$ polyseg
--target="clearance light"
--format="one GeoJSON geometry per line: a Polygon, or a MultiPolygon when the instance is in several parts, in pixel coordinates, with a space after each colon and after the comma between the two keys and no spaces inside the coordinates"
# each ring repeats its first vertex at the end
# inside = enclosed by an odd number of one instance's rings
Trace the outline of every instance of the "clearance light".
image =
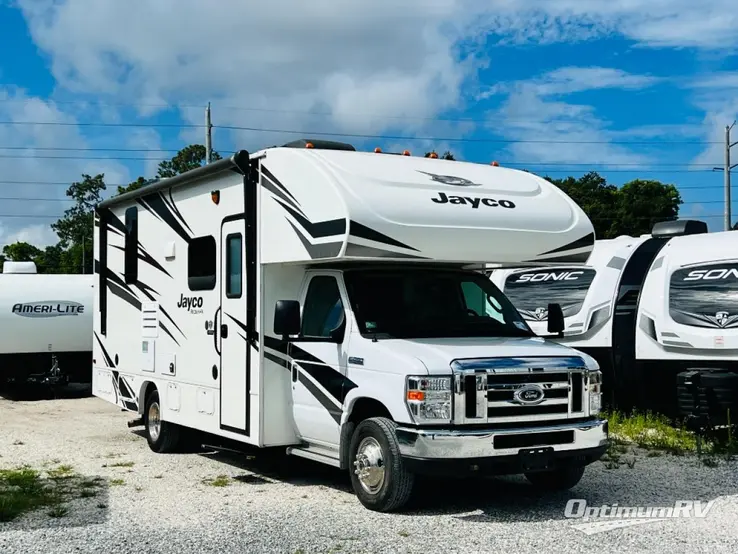
{"type": "Polygon", "coordinates": [[[308,142],[307,142],[305,146],[305,148],[314,148],[314,145],[312,143],[308,142]]]}
{"type": "Polygon", "coordinates": [[[491,161],[491,165],[497,167],[499,167],[499,163],[497,161],[493,161],[492,163],[491,161]]]}
{"type": "Polygon", "coordinates": [[[438,158],[438,154],[434,152],[431,152],[429,156],[431,158],[436,159],[438,158]]]}
{"type": "Polygon", "coordinates": [[[218,205],[219,204],[220,196],[220,191],[218,190],[214,190],[216,191],[211,191],[211,200],[212,200],[214,204],[218,205]]]}
{"type": "Polygon", "coordinates": [[[404,156],[410,156],[411,154],[409,150],[404,150],[402,154],[404,156]]]}
{"type": "Polygon", "coordinates": [[[382,153],[382,151],[380,147],[377,147],[374,149],[374,153],[382,153]]]}

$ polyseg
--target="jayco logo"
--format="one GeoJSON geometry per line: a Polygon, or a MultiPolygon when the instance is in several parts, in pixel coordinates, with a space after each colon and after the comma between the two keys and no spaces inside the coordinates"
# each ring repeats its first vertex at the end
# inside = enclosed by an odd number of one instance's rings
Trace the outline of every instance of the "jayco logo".
{"type": "Polygon", "coordinates": [[[198,296],[189,297],[185,297],[182,293],[180,299],[177,305],[178,308],[183,308],[192,313],[203,313],[202,306],[203,308],[203,298],[198,296]]]}
{"type": "Polygon", "coordinates": [[[443,204],[469,205],[474,209],[478,209],[481,203],[482,204],[489,207],[501,207],[511,209],[515,208],[516,206],[512,201],[506,200],[495,200],[491,198],[470,197],[454,196],[449,196],[442,192],[438,192],[438,198],[430,198],[434,203],[443,204]]]}
{"type": "Polygon", "coordinates": [[[570,281],[578,280],[579,276],[583,275],[584,271],[562,271],[564,272],[544,273],[529,273],[520,275],[515,282],[540,282],[553,280],[554,281],[559,281],[563,280],[570,281]]]}

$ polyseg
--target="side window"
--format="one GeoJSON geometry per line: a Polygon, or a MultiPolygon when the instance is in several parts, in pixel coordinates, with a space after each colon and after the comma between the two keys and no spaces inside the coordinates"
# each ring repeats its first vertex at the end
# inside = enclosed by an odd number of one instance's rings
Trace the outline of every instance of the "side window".
{"type": "Polygon", "coordinates": [[[226,283],[226,298],[240,298],[242,294],[242,236],[239,232],[238,234],[231,234],[226,237],[226,272],[227,276],[226,283]]]}
{"type": "Polygon", "coordinates": [[[302,335],[306,337],[319,337],[328,338],[332,331],[340,327],[344,320],[345,314],[338,286],[334,277],[328,276],[315,276],[310,282],[305,300],[302,323],[302,335]]]}
{"type": "Polygon", "coordinates": [[[125,212],[125,227],[126,231],[124,249],[124,273],[125,283],[136,283],[138,280],[138,228],[137,207],[130,207],[125,212]]]}
{"type": "Polygon", "coordinates": [[[215,287],[217,266],[216,242],[213,236],[196,237],[190,241],[188,249],[188,286],[191,291],[206,290],[213,290],[215,287]]]}

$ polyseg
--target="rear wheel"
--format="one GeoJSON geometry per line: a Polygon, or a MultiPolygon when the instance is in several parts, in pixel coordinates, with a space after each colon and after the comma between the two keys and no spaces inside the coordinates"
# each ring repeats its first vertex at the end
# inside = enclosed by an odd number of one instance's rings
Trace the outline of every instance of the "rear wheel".
{"type": "Polygon", "coordinates": [[[154,389],[149,394],[146,401],[144,413],[144,424],[146,431],[147,441],[150,447],[154,452],[161,453],[165,453],[174,452],[179,445],[181,434],[180,428],[177,425],[161,420],[161,405],[158,390],[154,389]]]}
{"type": "Polygon", "coordinates": [[[568,490],[575,486],[580,482],[585,470],[584,466],[568,466],[554,470],[526,473],[525,476],[527,480],[537,488],[547,491],[563,491],[568,490]]]}
{"type": "Polygon", "coordinates": [[[358,424],[351,440],[350,453],[350,475],[354,491],[361,503],[367,508],[374,511],[385,512],[397,510],[407,503],[412,493],[415,476],[404,467],[394,429],[395,423],[385,417],[376,417],[365,420],[358,424]]]}

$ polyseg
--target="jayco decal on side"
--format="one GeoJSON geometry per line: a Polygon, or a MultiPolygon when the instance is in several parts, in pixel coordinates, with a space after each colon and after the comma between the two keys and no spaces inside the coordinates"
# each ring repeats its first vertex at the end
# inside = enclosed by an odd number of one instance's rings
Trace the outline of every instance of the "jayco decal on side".
{"type": "Polygon", "coordinates": [[[200,296],[187,297],[182,293],[179,301],[177,304],[177,308],[182,308],[186,310],[190,313],[195,314],[203,313],[203,298],[200,296]]]}

